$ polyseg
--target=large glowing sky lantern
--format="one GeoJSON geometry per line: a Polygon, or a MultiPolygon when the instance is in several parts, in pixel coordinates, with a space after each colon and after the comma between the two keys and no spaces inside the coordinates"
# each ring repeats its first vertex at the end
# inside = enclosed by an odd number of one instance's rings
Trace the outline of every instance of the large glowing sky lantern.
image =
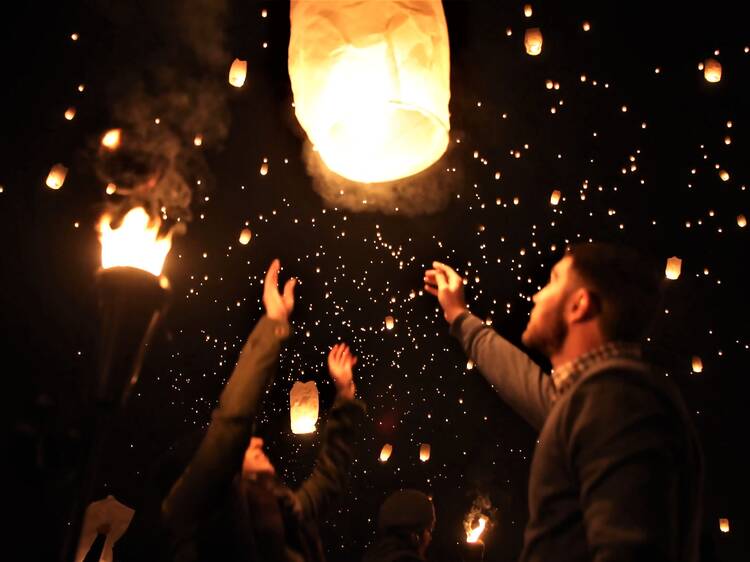
{"type": "Polygon", "coordinates": [[[368,183],[391,181],[410,176],[427,168],[442,156],[448,144],[449,122],[449,44],[445,17],[440,0],[341,0],[335,1],[291,0],[290,19],[289,70],[296,116],[325,165],[335,173],[353,181],[368,183]]]}

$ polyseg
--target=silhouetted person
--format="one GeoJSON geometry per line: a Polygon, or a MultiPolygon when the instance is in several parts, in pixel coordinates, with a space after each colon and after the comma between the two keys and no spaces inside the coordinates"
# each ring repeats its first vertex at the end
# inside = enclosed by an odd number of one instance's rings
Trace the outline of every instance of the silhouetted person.
{"type": "Polygon", "coordinates": [[[497,393],[540,432],[531,466],[529,486],[529,514],[521,561],[697,561],[700,529],[702,480],[702,452],[685,406],[677,390],[641,358],[639,343],[660,305],[660,272],[631,251],[602,244],[574,245],[552,269],[548,284],[533,296],[534,306],[522,338],[523,344],[548,356],[553,368],[550,377],[526,355],[469,312],[464,301],[462,278],[447,265],[437,262],[425,274],[425,289],[437,296],[451,331],[497,393]]]}
{"type": "Polygon", "coordinates": [[[324,561],[324,555],[316,524],[329,503],[344,490],[357,426],[363,417],[364,405],[356,400],[352,368],[357,361],[345,344],[335,345],[328,357],[329,372],[337,388],[337,398],[329,414],[324,431],[322,446],[312,474],[297,491],[291,491],[275,477],[275,468],[262,450],[263,440],[250,436],[261,396],[276,369],[280,346],[290,333],[288,317],[293,308],[294,279],[288,280],[281,295],[278,290],[279,261],[274,259],[266,275],[263,299],[266,312],[250,335],[233,373],[223,391],[209,427],[194,457],[162,505],[163,516],[172,536],[173,558],[181,562],[196,560],[314,562],[324,561]]]}
{"type": "Polygon", "coordinates": [[[436,520],[434,507],[429,497],[420,491],[408,489],[393,493],[383,503],[378,514],[378,536],[376,541],[363,557],[363,562],[419,562],[425,560],[427,548],[431,542],[436,520]]]}

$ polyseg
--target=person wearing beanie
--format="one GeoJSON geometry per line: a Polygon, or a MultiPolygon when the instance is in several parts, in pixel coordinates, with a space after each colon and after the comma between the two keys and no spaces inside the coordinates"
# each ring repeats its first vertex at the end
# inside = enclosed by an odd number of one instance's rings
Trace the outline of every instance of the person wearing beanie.
{"type": "Polygon", "coordinates": [[[426,551],[431,541],[436,521],[433,503],[427,495],[417,490],[407,489],[392,493],[381,506],[378,517],[378,539],[364,556],[363,562],[420,562],[425,560],[426,551]]]}

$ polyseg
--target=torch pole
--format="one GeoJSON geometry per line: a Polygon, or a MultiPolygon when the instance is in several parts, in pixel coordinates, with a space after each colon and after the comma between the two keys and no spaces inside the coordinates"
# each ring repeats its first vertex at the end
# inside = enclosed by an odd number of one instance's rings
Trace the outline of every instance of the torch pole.
{"type": "Polygon", "coordinates": [[[98,370],[88,398],[92,433],[89,440],[77,496],[72,504],[71,515],[67,523],[61,562],[74,562],[86,508],[93,499],[103,450],[112,426],[120,416],[132,389],[137,382],[149,344],[166,310],[170,291],[165,277],[161,280],[147,271],[129,267],[115,267],[98,270],[96,280],[98,292],[101,325],[98,370]]]}

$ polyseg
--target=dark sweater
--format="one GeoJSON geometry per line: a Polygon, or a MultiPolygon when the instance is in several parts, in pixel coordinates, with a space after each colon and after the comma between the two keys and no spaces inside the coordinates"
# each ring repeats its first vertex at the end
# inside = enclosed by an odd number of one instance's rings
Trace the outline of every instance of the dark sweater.
{"type": "Polygon", "coordinates": [[[571,388],[554,401],[551,378],[525,354],[473,316],[465,313],[452,324],[451,331],[497,393],[540,432],[531,465],[529,488],[529,520],[526,527],[521,561],[666,561],[693,562],[697,560],[701,510],[702,458],[699,443],[679,393],[644,362],[620,359],[604,360],[586,371],[571,388]]]}

